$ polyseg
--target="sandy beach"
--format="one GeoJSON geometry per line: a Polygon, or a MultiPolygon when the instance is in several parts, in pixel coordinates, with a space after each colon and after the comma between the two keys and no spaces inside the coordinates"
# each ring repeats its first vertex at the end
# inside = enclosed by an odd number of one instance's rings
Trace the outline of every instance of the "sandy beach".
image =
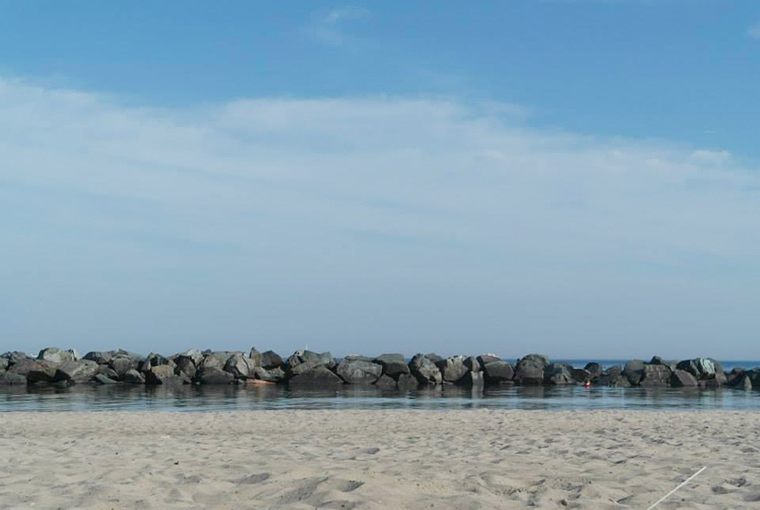
{"type": "Polygon", "coordinates": [[[657,509],[732,509],[760,507],[760,415],[754,413],[603,411],[570,412],[493,410],[474,411],[332,410],[210,413],[9,413],[0,415],[0,447],[5,461],[0,464],[0,508],[124,508],[241,509],[245,508],[492,509],[532,508],[645,509],[704,465],[708,469],[657,509]]]}

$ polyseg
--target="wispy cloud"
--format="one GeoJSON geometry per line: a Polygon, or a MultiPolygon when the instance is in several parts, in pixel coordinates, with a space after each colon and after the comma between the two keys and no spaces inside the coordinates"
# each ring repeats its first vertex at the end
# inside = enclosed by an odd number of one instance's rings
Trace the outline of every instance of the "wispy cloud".
{"type": "Polygon", "coordinates": [[[338,47],[347,45],[356,41],[355,37],[349,35],[346,31],[346,26],[352,23],[369,18],[372,14],[367,8],[352,6],[344,6],[315,16],[312,22],[306,29],[306,33],[313,39],[318,42],[326,45],[338,47]]]}
{"type": "MultiPolygon", "coordinates": [[[[716,338],[755,338],[760,249],[756,223],[760,175],[746,170],[721,149],[543,131],[525,127],[513,106],[430,98],[248,99],[209,107],[172,110],[126,107],[92,94],[0,80],[0,234],[2,240],[0,338],[21,340],[31,349],[55,332],[68,331],[83,349],[99,347],[105,336],[116,344],[145,339],[133,348],[151,350],[160,337],[165,351],[220,339],[276,338],[282,352],[329,337],[327,348],[372,351],[352,341],[405,352],[428,348],[431,337],[442,352],[459,348],[464,337],[472,351],[506,350],[512,357],[536,348],[561,356],[581,351],[603,356],[625,356],[662,351],[672,336],[689,340],[663,355],[688,356],[713,351],[716,338]],[[563,352],[554,339],[571,337],[574,342],[563,352]]],[[[728,342],[722,356],[742,355],[742,345],[728,342]]]]}
{"type": "Polygon", "coordinates": [[[753,25],[748,28],[746,33],[748,37],[755,39],[760,39],[760,23],[758,23],[753,25]]]}

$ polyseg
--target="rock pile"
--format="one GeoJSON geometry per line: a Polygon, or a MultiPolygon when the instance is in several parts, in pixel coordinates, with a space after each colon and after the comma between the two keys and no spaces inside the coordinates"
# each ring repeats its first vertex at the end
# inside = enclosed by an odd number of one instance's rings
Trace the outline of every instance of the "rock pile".
{"type": "Polygon", "coordinates": [[[512,363],[492,354],[484,354],[476,357],[459,355],[446,358],[433,354],[417,354],[409,360],[402,354],[392,353],[371,358],[353,354],[337,361],[329,352],[319,353],[307,350],[298,350],[285,360],[273,351],[260,352],[254,348],[247,353],[240,351],[200,351],[193,349],[167,357],[153,352],[145,356],[123,350],[87,353],[83,358],[73,349],[64,350],[52,347],[41,350],[36,359],[17,351],[0,355],[0,385],[52,384],[65,385],[90,383],[176,386],[188,384],[222,385],[227,384],[286,384],[296,387],[352,385],[374,385],[378,387],[406,389],[446,384],[473,385],[559,385],[590,384],[625,387],[630,386],[653,387],[736,387],[744,389],[760,388],[760,368],[749,370],[735,369],[726,375],[719,362],[709,358],[700,358],[678,361],[667,361],[655,356],[648,362],[637,360],[604,369],[597,363],[588,363],[582,370],[564,363],[552,362],[544,355],[530,354],[512,363]]]}

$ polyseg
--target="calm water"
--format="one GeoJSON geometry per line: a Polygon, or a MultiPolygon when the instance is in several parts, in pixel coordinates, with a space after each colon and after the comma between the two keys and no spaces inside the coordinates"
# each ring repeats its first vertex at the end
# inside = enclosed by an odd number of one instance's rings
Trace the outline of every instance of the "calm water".
{"type": "MultiPolygon", "coordinates": [[[[81,385],[68,388],[56,388],[47,386],[13,387],[0,387],[0,412],[19,411],[144,411],[149,410],[172,411],[229,411],[233,410],[389,408],[410,409],[467,409],[490,408],[575,410],[580,409],[718,410],[760,410],[760,392],[731,389],[706,390],[666,388],[621,388],[568,386],[562,387],[491,387],[477,389],[448,386],[407,391],[357,387],[346,385],[338,389],[291,389],[281,386],[244,387],[230,386],[188,386],[172,389],[153,387],[120,385],[110,386],[81,385]]],[[[755,362],[723,362],[727,371],[736,366],[748,368],[760,365],[755,362]]],[[[570,360],[574,366],[584,366],[587,360],[570,360]]],[[[604,360],[603,365],[621,364],[621,360],[604,360]]]]}

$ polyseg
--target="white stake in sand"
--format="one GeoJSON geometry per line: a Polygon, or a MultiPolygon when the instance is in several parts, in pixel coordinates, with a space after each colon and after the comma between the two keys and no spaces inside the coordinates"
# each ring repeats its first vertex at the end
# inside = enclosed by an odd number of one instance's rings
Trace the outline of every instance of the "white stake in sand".
{"type": "Polygon", "coordinates": [[[700,474],[708,467],[705,466],[691,476],[659,500],[649,507],[648,506],[647,510],[651,510],[664,501],[673,494],[677,491],[683,487],[700,474]]]}

